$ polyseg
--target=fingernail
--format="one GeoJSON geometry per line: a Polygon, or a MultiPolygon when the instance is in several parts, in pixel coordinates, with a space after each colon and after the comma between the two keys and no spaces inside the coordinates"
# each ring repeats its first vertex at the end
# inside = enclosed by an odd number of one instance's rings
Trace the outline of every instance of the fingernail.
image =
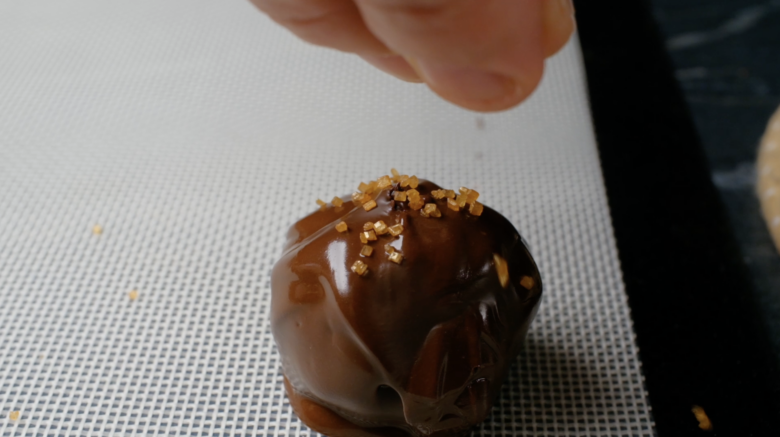
{"type": "Polygon", "coordinates": [[[508,77],[474,69],[435,64],[418,60],[416,66],[425,81],[439,93],[454,94],[469,100],[492,101],[516,94],[518,90],[516,82],[508,77]]]}

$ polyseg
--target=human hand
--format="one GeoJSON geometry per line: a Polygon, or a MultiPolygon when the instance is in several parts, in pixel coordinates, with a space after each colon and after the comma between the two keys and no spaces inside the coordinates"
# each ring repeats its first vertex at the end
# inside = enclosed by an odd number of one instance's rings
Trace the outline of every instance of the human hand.
{"type": "Polygon", "coordinates": [[[552,55],[566,44],[575,27],[571,0],[251,0],[257,7],[305,41],[318,45],[356,54],[377,68],[398,78],[411,82],[424,82],[441,97],[459,106],[478,111],[497,111],[513,107],[529,96],[540,82],[544,67],[544,59],[552,55]]]}

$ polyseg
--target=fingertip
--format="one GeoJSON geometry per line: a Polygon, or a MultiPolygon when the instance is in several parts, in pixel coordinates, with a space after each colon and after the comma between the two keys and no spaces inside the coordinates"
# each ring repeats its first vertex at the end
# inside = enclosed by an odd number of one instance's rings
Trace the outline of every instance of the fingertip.
{"type": "Polygon", "coordinates": [[[538,86],[542,77],[545,62],[540,58],[528,64],[527,68],[518,75],[514,77],[490,71],[437,64],[429,61],[422,61],[418,60],[410,62],[431,90],[444,99],[464,108],[481,112],[491,112],[507,110],[519,104],[528,98],[538,86]]]}
{"type": "Polygon", "coordinates": [[[428,85],[431,90],[441,98],[455,105],[468,110],[485,113],[505,111],[510,109],[518,105],[528,97],[520,91],[497,100],[474,100],[464,99],[460,96],[447,93],[436,89],[428,85]]]}
{"type": "Polygon", "coordinates": [[[459,93],[455,93],[446,89],[439,88],[427,82],[428,87],[436,94],[443,99],[462,108],[478,112],[498,112],[508,110],[518,105],[524,101],[532,94],[536,87],[532,85],[527,87],[514,82],[507,78],[507,84],[512,86],[511,91],[496,98],[484,99],[475,99],[470,96],[465,96],[459,93]]]}

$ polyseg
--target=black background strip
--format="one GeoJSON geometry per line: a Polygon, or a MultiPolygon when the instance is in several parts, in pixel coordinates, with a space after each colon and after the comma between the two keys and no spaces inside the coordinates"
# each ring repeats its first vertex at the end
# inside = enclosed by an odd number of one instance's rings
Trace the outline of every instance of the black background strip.
{"type": "Polygon", "coordinates": [[[649,395],[659,436],[780,436],[780,375],[752,294],[751,285],[710,175],[697,135],[648,4],[643,0],[575,1],[588,81],[591,105],[616,237],[649,395]],[[714,424],[713,432],[700,431],[690,408],[695,404],[703,407],[714,424]]]}

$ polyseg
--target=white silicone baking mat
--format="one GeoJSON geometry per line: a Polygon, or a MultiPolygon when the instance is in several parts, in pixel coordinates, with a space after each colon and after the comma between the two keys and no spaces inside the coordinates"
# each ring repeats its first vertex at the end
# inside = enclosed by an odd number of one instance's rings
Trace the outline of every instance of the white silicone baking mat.
{"type": "Polygon", "coordinates": [[[307,436],[313,434],[294,416],[284,395],[277,353],[268,326],[270,269],[280,252],[287,226],[316,207],[315,200],[351,192],[360,181],[388,173],[392,166],[451,187],[466,185],[480,190],[484,202],[508,216],[528,241],[545,279],[545,297],[524,349],[491,416],[474,434],[486,436],[652,436],[653,428],[622,280],[587,102],[581,57],[576,40],[550,62],[542,88],[523,107],[499,114],[479,115],[445,104],[421,86],[405,84],[373,70],[354,57],[302,44],[242,0],[8,0],[0,2],[0,436],[91,436],[149,434],[200,436],[307,436]],[[104,229],[100,236],[91,232],[96,223],[104,229]],[[9,420],[10,411],[20,411],[19,420],[9,420]]]}

